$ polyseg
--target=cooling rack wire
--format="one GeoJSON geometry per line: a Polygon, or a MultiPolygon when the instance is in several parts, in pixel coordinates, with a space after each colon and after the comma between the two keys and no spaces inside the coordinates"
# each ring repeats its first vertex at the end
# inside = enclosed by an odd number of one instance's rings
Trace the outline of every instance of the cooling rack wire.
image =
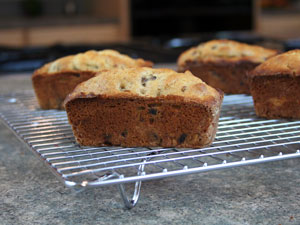
{"type": "Polygon", "coordinates": [[[215,140],[211,146],[200,149],[166,148],[133,148],[111,147],[82,147],[76,143],[65,112],[54,110],[40,110],[32,91],[0,96],[0,116],[2,120],[30,150],[44,162],[58,178],[68,187],[78,191],[88,188],[116,184],[119,188],[124,203],[127,208],[133,208],[139,199],[142,181],[209,171],[273,161],[300,157],[300,121],[294,120],[269,120],[256,117],[253,106],[252,97],[244,95],[229,95],[224,98],[218,130],[215,140]],[[135,182],[133,197],[128,197],[123,183],[135,182]]]}

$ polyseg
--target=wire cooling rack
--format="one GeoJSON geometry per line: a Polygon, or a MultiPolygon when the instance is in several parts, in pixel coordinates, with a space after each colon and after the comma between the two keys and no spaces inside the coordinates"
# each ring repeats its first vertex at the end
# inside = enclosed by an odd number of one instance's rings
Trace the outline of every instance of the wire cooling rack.
{"type": "Polygon", "coordinates": [[[92,147],[81,147],[76,143],[65,112],[54,110],[40,110],[32,91],[0,96],[0,116],[4,122],[39,158],[43,160],[52,171],[66,186],[76,190],[80,190],[90,187],[118,184],[120,191],[126,207],[130,208],[134,207],[138,200],[142,181],[180,175],[184,175],[212,170],[228,168],[291,158],[300,157],[300,121],[292,120],[269,120],[256,117],[253,106],[252,97],[243,95],[235,95],[225,96],[222,108],[216,139],[210,147],[199,149],[155,148],[92,147]],[[128,198],[122,183],[136,182],[133,197],[128,198]]]}

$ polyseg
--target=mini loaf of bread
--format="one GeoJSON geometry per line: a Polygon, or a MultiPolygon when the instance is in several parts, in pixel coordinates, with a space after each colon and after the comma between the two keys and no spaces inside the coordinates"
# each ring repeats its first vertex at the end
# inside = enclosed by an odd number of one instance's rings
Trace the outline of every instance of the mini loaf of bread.
{"type": "Polygon", "coordinates": [[[65,105],[67,115],[77,141],[80,145],[97,146],[125,146],[129,147],[146,146],[177,147],[189,147],[193,148],[206,146],[212,143],[215,137],[223,94],[209,86],[189,72],[179,73],[169,69],[154,69],[153,68],[132,68],[121,70],[116,69],[105,72],[77,86],[73,92],[66,98],[65,105]]]}
{"type": "Polygon", "coordinates": [[[242,94],[240,93],[249,94],[250,92],[247,77],[247,73],[270,57],[274,56],[277,52],[277,51],[253,45],[250,45],[229,40],[213,40],[199,45],[188,50],[181,54],[178,60],[178,70],[182,72],[189,70],[208,84],[223,91],[228,94],[242,94]]]}
{"type": "Polygon", "coordinates": [[[84,53],[64,57],[47,64],[35,71],[32,77],[32,81],[36,96],[38,100],[39,104],[42,109],[63,109],[63,102],[66,96],[80,83],[93,77],[97,72],[114,68],[122,68],[146,66],[152,67],[152,63],[148,61],[144,61],[143,59],[133,59],[126,55],[123,55],[116,51],[112,50],[107,50],[99,51],[91,50],[84,53]]]}
{"type": "Polygon", "coordinates": [[[251,94],[253,97],[256,113],[259,116],[269,118],[300,118],[300,50],[292,50],[274,57],[268,60],[256,68],[250,75],[250,82],[251,94]]]}

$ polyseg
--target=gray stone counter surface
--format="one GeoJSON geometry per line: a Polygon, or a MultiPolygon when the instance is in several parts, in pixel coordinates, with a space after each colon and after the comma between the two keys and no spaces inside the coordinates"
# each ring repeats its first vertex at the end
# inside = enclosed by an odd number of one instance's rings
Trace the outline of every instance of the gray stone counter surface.
{"type": "MultiPolygon", "coordinates": [[[[145,182],[143,183],[141,197],[137,207],[131,210],[125,209],[119,195],[117,187],[111,186],[91,189],[75,194],[63,185],[14,135],[10,130],[0,123],[0,224],[84,224],[283,224],[300,224],[300,159],[294,159],[217,171],[145,182]]],[[[7,93],[19,90],[31,89],[30,75],[10,75],[8,76],[0,76],[0,93],[7,93]]]]}

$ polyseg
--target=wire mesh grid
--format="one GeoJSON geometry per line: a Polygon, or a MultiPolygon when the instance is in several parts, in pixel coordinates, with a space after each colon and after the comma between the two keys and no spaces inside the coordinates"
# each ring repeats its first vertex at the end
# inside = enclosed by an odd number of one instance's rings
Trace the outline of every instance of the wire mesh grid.
{"type": "Polygon", "coordinates": [[[200,149],[154,148],[93,147],[86,147],[80,146],[76,143],[65,112],[54,110],[39,110],[33,92],[17,93],[0,97],[0,115],[5,124],[14,131],[18,138],[25,142],[30,149],[41,159],[45,162],[48,166],[66,186],[82,188],[94,186],[101,186],[161,178],[171,176],[188,174],[226,168],[291,158],[300,157],[300,121],[292,120],[268,120],[256,117],[253,106],[252,97],[243,95],[235,95],[225,96],[216,139],[211,146],[200,149]]]}

